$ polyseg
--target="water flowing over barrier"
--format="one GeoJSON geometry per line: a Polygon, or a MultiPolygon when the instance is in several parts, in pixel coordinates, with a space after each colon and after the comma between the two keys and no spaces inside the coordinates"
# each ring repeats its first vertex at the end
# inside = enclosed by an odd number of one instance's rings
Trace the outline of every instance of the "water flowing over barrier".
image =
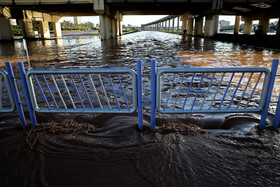
{"type": "MultiPolygon", "coordinates": [[[[262,112],[259,129],[264,129],[274,85],[275,79],[278,76],[277,71],[279,60],[275,59],[271,71],[265,68],[163,68],[156,71],[156,64],[155,60],[151,60],[150,80],[150,101],[143,101],[143,81],[142,64],[141,60],[137,60],[137,75],[132,69],[117,69],[113,68],[103,69],[65,69],[43,70],[34,69],[30,70],[26,73],[22,62],[18,63],[20,77],[15,77],[10,63],[6,62],[7,72],[0,70],[0,112],[12,112],[17,108],[22,127],[26,127],[26,122],[22,107],[23,104],[27,104],[33,127],[36,126],[37,122],[35,112],[54,113],[93,113],[97,114],[106,113],[134,113],[138,108],[138,126],[141,131],[143,128],[143,103],[150,103],[151,123],[151,129],[155,129],[155,119],[156,112],[165,114],[208,113],[243,113],[262,112]],[[22,103],[20,97],[19,90],[15,81],[16,78],[20,78],[23,88],[26,103],[22,103]],[[9,99],[9,106],[3,105],[2,100],[6,98],[9,99]]],[[[273,125],[276,131],[278,128],[280,117],[280,93],[279,95],[273,125]]]]}

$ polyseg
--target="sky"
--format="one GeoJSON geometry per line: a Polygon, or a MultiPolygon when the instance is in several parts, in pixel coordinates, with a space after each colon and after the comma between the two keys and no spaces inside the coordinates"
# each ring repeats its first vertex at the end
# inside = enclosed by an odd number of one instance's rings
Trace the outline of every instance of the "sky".
{"type": "MultiPolygon", "coordinates": [[[[145,24],[150,22],[155,21],[168,15],[156,15],[146,16],[140,15],[142,16],[124,16],[123,19],[122,24],[125,25],[129,24],[137,26],[141,26],[141,24],[145,24]]],[[[89,21],[93,23],[99,23],[99,17],[97,16],[83,16],[85,17],[81,17],[82,24],[83,22],[87,22],[89,21]]],[[[67,21],[72,21],[73,23],[73,17],[63,17],[63,19],[67,21]]]]}
{"type": "MultiPolygon", "coordinates": [[[[141,24],[145,24],[150,22],[155,21],[168,15],[142,15],[136,16],[136,15],[134,16],[124,16],[123,18],[122,25],[126,25],[130,24],[134,26],[141,26],[141,24]]],[[[99,17],[97,16],[83,16],[85,17],[81,17],[82,23],[84,22],[88,22],[89,21],[93,23],[99,23],[99,17]]],[[[235,16],[219,16],[219,20],[231,21],[229,22],[231,23],[229,24],[234,25],[235,21],[235,16]]],[[[74,22],[73,21],[73,17],[63,17],[63,20],[70,21],[74,22]]],[[[254,21],[253,23],[258,23],[258,21],[254,21]]],[[[274,20],[270,20],[272,21],[276,21],[276,19],[274,20]]]]}

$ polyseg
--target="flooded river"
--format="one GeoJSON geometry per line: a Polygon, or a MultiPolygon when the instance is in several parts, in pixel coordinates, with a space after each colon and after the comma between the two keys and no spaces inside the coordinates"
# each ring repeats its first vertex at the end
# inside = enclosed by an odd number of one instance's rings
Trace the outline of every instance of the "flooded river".
{"type": "MultiPolygon", "coordinates": [[[[37,114],[39,124],[35,129],[29,126],[25,129],[21,129],[16,114],[0,114],[0,121],[0,186],[6,186],[67,186],[197,186],[223,186],[227,185],[256,186],[278,186],[280,181],[280,135],[269,127],[262,132],[258,132],[259,114],[213,114],[173,115],[157,115],[157,130],[151,131],[149,127],[149,106],[145,105],[144,131],[137,130],[137,114],[125,115],[94,115],[90,114],[82,115],[69,115],[37,114]]],[[[263,67],[270,69],[274,58],[280,58],[280,50],[273,50],[238,44],[221,42],[208,39],[193,37],[183,37],[178,35],[156,32],[140,32],[123,36],[116,39],[101,41],[98,36],[70,36],[55,40],[36,40],[27,42],[30,58],[30,65],[28,65],[22,41],[0,43],[0,62],[2,66],[5,61],[12,61],[15,70],[17,61],[25,61],[26,68],[41,69],[97,68],[129,68],[136,71],[136,60],[141,59],[144,65],[144,73],[149,74],[149,63],[151,59],[155,59],[157,63],[157,68],[174,67],[263,67]]],[[[149,82],[146,88],[144,99],[149,99],[149,82]]],[[[275,94],[280,91],[280,84],[278,80],[275,87],[275,94]]]]}

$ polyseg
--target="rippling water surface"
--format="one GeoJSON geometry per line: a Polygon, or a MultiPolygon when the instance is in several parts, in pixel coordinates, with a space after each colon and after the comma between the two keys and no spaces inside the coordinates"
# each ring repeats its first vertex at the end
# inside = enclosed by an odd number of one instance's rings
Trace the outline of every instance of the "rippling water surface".
{"type": "MultiPolygon", "coordinates": [[[[149,128],[149,113],[147,104],[144,117],[144,131],[137,131],[137,115],[69,115],[37,114],[39,125],[35,128],[28,127],[24,130],[18,127],[19,122],[15,114],[4,114],[0,116],[0,160],[0,185],[12,185],[78,186],[189,186],[218,186],[225,185],[258,186],[262,185],[278,186],[280,181],[280,159],[279,134],[268,127],[264,132],[260,132],[256,129],[259,122],[259,114],[224,114],[162,115],[157,116],[157,130],[152,132],[149,128]]],[[[280,57],[280,51],[253,47],[240,44],[227,43],[200,38],[188,37],[157,32],[140,32],[123,36],[116,39],[101,42],[98,36],[73,36],[55,40],[43,40],[29,41],[28,46],[30,58],[30,67],[35,69],[100,68],[129,68],[136,71],[136,59],[143,60],[145,73],[149,72],[149,63],[151,59],[156,59],[158,68],[165,67],[262,67],[271,68],[272,60],[280,57]]],[[[22,41],[18,40],[13,42],[1,43],[0,48],[1,63],[5,61],[24,61],[28,68],[22,41]]],[[[144,99],[149,99],[148,81],[144,99]]],[[[280,84],[278,80],[275,89],[275,93],[280,91],[280,84]]]]}

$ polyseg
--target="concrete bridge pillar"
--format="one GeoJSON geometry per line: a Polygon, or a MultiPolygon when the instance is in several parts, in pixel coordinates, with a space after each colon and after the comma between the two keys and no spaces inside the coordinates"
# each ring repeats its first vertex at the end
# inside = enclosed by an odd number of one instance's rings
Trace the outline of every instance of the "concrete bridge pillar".
{"type": "Polygon", "coordinates": [[[0,40],[12,40],[13,38],[13,36],[10,23],[9,19],[3,18],[5,17],[0,17],[0,23],[1,27],[0,32],[0,40]]]}
{"type": "Polygon", "coordinates": [[[246,35],[251,35],[253,23],[253,20],[249,18],[244,18],[245,24],[244,22],[244,27],[243,34],[246,35]]]}
{"type": "Polygon", "coordinates": [[[175,25],[175,18],[173,18],[172,21],[172,31],[176,30],[174,29],[175,25]]]}
{"type": "Polygon", "coordinates": [[[48,21],[41,21],[39,22],[41,34],[41,38],[50,38],[49,23],[48,21]]]}
{"type": "Polygon", "coordinates": [[[117,21],[117,19],[112,19],[112,36],[115,37],[118,35],[117,21]]]}
{"type": "Polygon", "coordinates": [[[108,16],[105,14],[104,15],[100,15],[99,17],[100,21],[100,28],[101,40],[104,40],[112,38],[112,19],[108,16]]]}
{"type": "Polygon", "coordinates": [[[239,32],[240,24],[241,16],[236,16],[235,19],[234,33],[235,34],[237,35],[239,32]]]}
{"type": "Polygon", "coordinates": [[[61,37],[62,36],[61,29],[61,24],[58,22],[53,22],[54,32],[55,37],[61,37]]]}
{"type": "Polygon", "coordinates": [[[121,36],[122,34],[122,29],[121,20],[116,21],[118,22],[118,35],[121,36]]]}
{"type": "Polygon", "coordinates": [[[116,24],[115,22],[117,31],[115,32],[117,32],[116,35],[118,36],[122,35],[122,27],[121,23],[123,19],[123,15],[118,11],[117,10],[116,17],[116,24]]]}
{"type": "Polygon", "coordinates": [[[190,13],[186,13],[181,16],[182,26],[182,34],[186,34],[185,31],[186,33],[187,27],[187,22],[189,14],[190,13]]]}
{"type": "Polygon", "coordinates": [[[26,38],[35,38],[35,34],[33,28],[32,20],[30,19],[21,19],[20,21],[20,25],[22,29],[23,33],[23,37],[26,38]]]}
{"type": "Polygon", "coordinates": [[[266,17],[262,18],[259,20],[258,28],[259,34],[266,35],[268,33],[269,25],[269,18],[264,18],[266,17]]]}
{"type": "Polygon", "coordinates": [[[177,19],[177,28],[178,32],[180,28],[179,24],[180,26],[180,16],[178,16],[177,19]]]}
{"type": "Polygon", "coordinates": [[[280,36],[280,19],[279,19],[276,29],[276,35],[280,36]]]}
{"type": "Polygon", "coordinates": [[[202,35],[203,22],[203,18],[202,17],[198,17],[196,18],[195,19],[195,29],[194,34],[197,36],[202,35]]]}
{"type": "Polygon", "coordinates": [[[171,22],[169,18],[168,23],[168,30],[169,32],[171,30],[170,26],[171,28],[171,23],[169,22],[171,22]]]}
{"type": "Polygon", "coordinates": [[[206,19],[204,33],[204,37],[211,37],[215,35],[216,33],[217,35],[218,27],[218,20],[219,16],[217,15],[208,15],[210,16],[206,16],[206,19]]]}
{"type": "Polygon", "coordinates": [[[193,19],[191,18],[189,19],[188,20],[188,24],[187,31],[187,35],[193,35],[193,19]]]}

